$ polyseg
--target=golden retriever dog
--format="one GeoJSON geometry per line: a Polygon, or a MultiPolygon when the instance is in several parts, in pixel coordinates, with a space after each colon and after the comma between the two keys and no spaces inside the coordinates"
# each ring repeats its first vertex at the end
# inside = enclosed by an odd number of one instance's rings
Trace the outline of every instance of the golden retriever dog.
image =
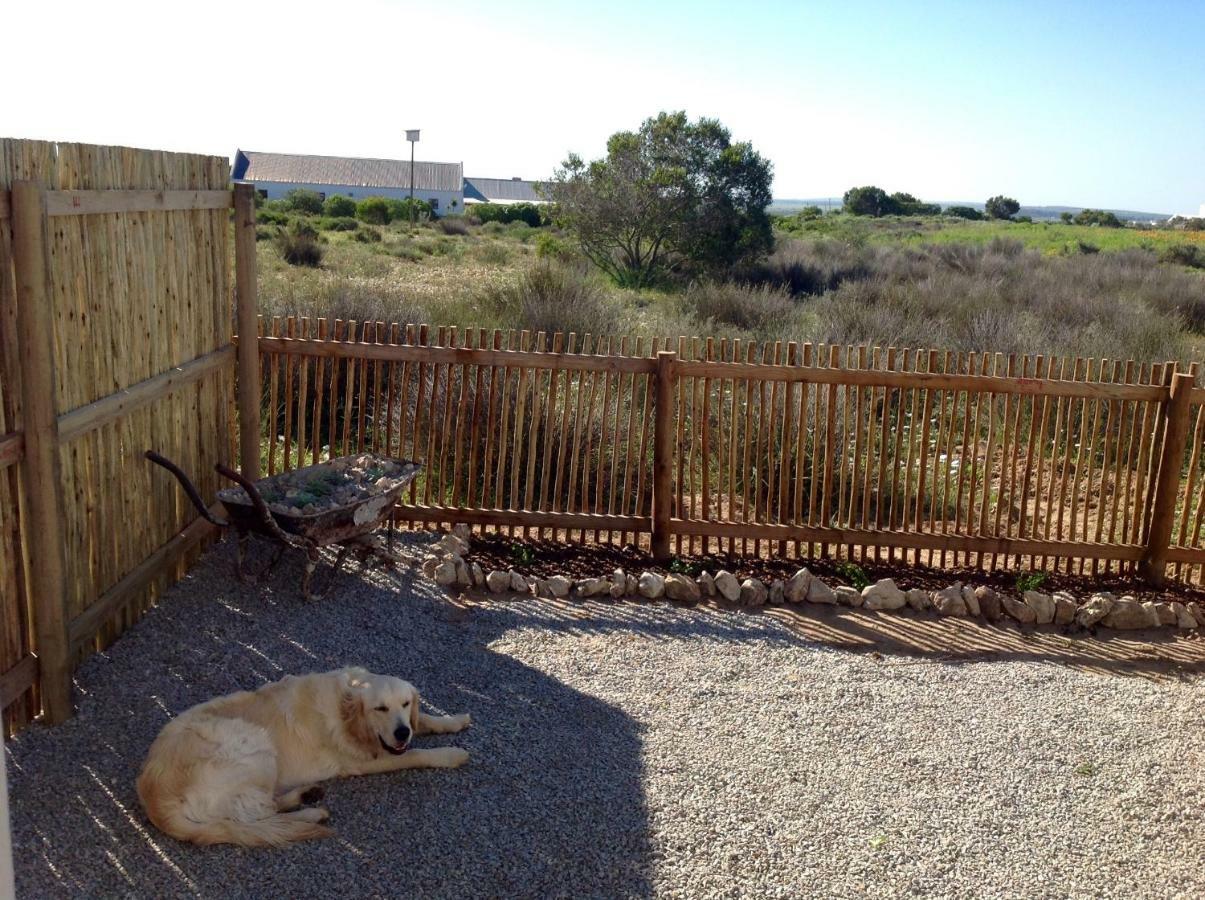
{"type": "Polygon", "coordinates": [[[399,678],[372,674],[357,667],[330,672],[288,677],[252,692],[240,692],[196,705],[166,724],[152,745],[137,782],[138,795],[151,822],[174,838],[202,844],[230,843],[248,846],[282,846],[290,842],[329,836],[333,831],[322,824],[329,816],[326,808],[301,806],[319,800],[324,792],[316,783],[327,779],[424,767],[454,768],[466,763],[469,754],[461,748],[409,749],[410,739],[423,733],[456,733],[470,724],[470,715],[434,716],[421,712],[418,690],[399,678]]]}

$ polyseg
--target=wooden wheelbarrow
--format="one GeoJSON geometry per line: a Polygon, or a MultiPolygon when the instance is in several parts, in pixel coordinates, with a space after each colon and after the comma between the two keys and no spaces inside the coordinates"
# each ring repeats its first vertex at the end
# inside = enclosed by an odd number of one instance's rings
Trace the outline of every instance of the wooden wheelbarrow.
{"type": "Polygon", "coordinates": [[[218,473],[236,483],[238,487],[222,489],[217,495],[228,517],[224,520],[212,514],[188,476],[178,466],[159,454],[148,450],[144,456],[173,474],[203,517],[221,528],[233,527],[238,534],[237,573],[243,580],[254,580],[272,570],[287,547],[303,551],[307,558],[300,592],[306,600],[319,597],[309,589],[323,546],[339,546],[331,576],[338,572],[349,553],[356,553],[362,564],[370,558],[393,567],[404,559],[392,549],[393,530],[390,526],[384,547],[375,532],[386,521],[400,495],[422,468],[418,463],[369,454],[340,457],[322,463],[273,475],[253,482],[221,463],[214,466],[218,473]],[[280,544],[275,555],[259,573],[248,572],[245,562],[247,542],[253,533],[280,544]],[[340,473],[354,466],[381,473],[371,488],[358,490],[341,483],[340,473]],[[300,506],[302,499],[312,501],[300,506]]]}

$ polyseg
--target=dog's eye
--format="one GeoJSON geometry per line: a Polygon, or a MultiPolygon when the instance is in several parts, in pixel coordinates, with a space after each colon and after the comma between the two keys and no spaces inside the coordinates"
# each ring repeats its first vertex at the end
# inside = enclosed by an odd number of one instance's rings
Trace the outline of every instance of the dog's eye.
{"type": "Polygon", "coordinates": [[[402,708],[405,709],[409,707],[411,701],[407,701],[402,704],[402,708]]]}
{"type": "Polygon", "coordinates": [[[379,706],[374,709],[377,711],[383,712],[387,712],[389,707],[385,706],[379,706]]]}

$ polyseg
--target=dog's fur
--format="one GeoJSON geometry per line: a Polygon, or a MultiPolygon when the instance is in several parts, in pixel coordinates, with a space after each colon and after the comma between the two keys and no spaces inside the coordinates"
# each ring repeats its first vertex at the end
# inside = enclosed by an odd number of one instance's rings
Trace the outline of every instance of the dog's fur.
{"type": "Polygon", "coordinates": [[[321,807],[299,808],[323,795],[315,783],[332,778],[423,767],[455,768],[466,762],[469,755],[461,748],[409,749],[410,738],[417,734],[458,732],[470,723],[469,715],[432,716],[420,711],[418,690],[398,677],[375,675],[356,667],[325,673],[288,677],[252,692],[241,692],[196,705],[167,724],[152,745],[136,786],[150,821],[174,838],[202,844],[229,843],[251,846],[282,846],[288,842],[328,836],[327,811],[321,807]]]}

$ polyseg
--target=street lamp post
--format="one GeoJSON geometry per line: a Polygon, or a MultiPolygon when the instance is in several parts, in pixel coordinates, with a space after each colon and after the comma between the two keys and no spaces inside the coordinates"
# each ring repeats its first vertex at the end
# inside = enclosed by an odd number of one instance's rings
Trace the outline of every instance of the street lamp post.
{"type": "Polygon", "coordinates": [[[420,131],[416,129],[406,131],[406,139],[410,142],[411,146],[410,183],[410,196],[409,198],[410,226],[412,230],[415,223],[414,178],[415,152],[414,147],[415,143],[419,141],[420,131]]]}

